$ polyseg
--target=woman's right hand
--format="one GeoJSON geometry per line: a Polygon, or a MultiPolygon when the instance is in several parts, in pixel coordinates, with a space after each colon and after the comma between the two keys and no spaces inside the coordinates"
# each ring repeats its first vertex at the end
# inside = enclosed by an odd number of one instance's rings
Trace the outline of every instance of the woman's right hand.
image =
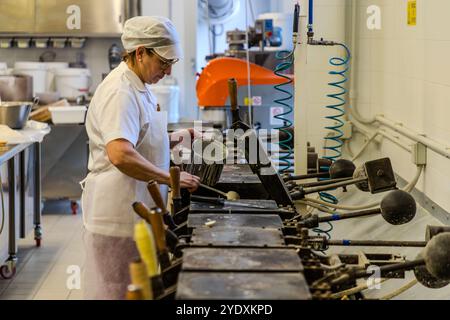
{"type": "Polygon", "coordinates": [[[183,188],[187,188],[189,192],[193,192],[199,187],[200,183],[200,179],[198,176],[192,175],[186,172],[182,171],[180,174],[180,187],[183,188]]]}

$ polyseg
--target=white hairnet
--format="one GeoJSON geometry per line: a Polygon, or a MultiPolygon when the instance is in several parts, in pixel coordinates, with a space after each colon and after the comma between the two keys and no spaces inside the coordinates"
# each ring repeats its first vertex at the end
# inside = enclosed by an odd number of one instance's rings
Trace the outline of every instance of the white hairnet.
{"type": "Polygon", "coordinates": [[[162,57],[169,60],[176,59],[180,59],[182,54],[178,35],[172,22],[168,19],[164,17],[152,16],[137,16],[125,21],[124,30],[121,38],[124,49],[128,52],[136,50],[139,46],[143,46],[147,48],[152,48],[162,57]]]}

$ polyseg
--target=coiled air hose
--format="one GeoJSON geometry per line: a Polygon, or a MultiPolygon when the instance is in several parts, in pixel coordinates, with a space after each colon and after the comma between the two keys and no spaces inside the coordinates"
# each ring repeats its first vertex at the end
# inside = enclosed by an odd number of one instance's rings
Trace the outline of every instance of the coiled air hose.
{"type": "Polygon", "coordinates": [[[297,2],[294,7],[293,26],[293,33],[292,35],[293,47],[292,51],[284,50],[276,53],[276,59],[280,60],[280,63],[275,67],[274,74],[282,78],[286,79],[286,81],[280,84],[274,86],[274,89],[284,95],[284,97],[274,100],[274,103],[283,107],[284,112],[276,115],[274,117],[282,122],[282,126],[274,128],[286,134],[286,138],[278,142],[280,149],[285,155],[279,157],[280,165],[278,171],[282,173],[289,170],[293,164],[288,160],[292,158],[293,151],[290,145],[293,139],[293,136],[291,132],[286,130],[294,124],[286,117],[286,116],[292,113],[293,109],[291,105],[287,103],[294,96],[284,88],[292,84],[293,80],[285,74],[283,72],[291,68],[294,61],[294,54],[298,38],[298,30],[300,11],[300,6],[297,2]]]}
{"type": "Polygon", "coordinates": [[[274,74],[282,78],[286,79],[286,81],[280,84],[273,86],[275,90],[285,96],[274,100],[275,104],[283,107],[284,112],[276,115],[274,117],[282,122],[281,126],[274,128],[285,134],[285,138],[278,141],[280,153],[279,159],[280,163],[279,172],[282,173],[289,170],[293,164],[288,160],[292,158],[293,150],[290,144],[293,139],[293,134],[287,130],[294,124],[286,117],[293,112],[293,108],[288,102],[292,99],[293,95],[285,88],[293,83],[292,79],[284,74],[284,71],[289,70],[293,64],[293,50],[292,52],[284,50],[276,53],[276,59],[282,61],[275,67],[274,74]],[[280,155],[282,151],[284,155],[280,155]]]}
{"type": "MultiPolygon", "coordinates": [[[[342,118],[345,114],[344,106],[347,104],[346,98],[347,90],[344,84],[348,82],[347,73],[349,69],[349,64],[351,57],[350,51],[346,45],[338,43],[337,45],[344,48],[346,54],[344,58],[340,57],[334,57],[330,58],[329,62],[332,67],[341,67],[341,70],[330,70],[329,75],[339,78],[336,81],[327,83],[333,90],[337,89],[338,91],[327,95],[327,97],[333,99],[336,103],[325,106],[330,112],[330,114],[324,118],[332,122],[332,123],[324,128],[330,132],[324,137],[325,142],[324,147],[325,154],[324,158],[331,160],[333,162],[341,157],[343,143],[342,138],[344,133],[341,129],[344,125],[342,118]],[[331,155],[327,153],[331,151],[331,155]]],[[[319,193],[321,199],[326,202],[333,204],[338,204],[338,199],[330,193],[324,192],[319,193]]],[[[321,170],[329,170],[328,166],[323,166],[321,170]]]]}

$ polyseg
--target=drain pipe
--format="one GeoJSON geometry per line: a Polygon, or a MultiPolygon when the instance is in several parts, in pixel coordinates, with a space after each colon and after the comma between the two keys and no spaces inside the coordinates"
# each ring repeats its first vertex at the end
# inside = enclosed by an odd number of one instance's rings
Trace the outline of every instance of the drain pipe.
{"type": "Polygon", "coordinates": [[[430,149],[439,154],[449,159],[450,159],[450,146],[446,146],[439,143],[406,127],[400,122],[395,122],[389,119],[382,115],[377,115],[375,118],[380,124],[385,126],[396,132],[397,132],[414,141],[419,142],[426,146],[430,149]]]}

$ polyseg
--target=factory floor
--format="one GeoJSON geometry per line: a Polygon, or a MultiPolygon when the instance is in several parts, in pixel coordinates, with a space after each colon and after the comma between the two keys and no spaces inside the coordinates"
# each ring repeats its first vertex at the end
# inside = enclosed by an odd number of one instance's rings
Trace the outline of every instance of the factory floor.
{"type": "Polygon", "coordinates": [[[84,251],[82,237],[82,214],[72,215],[70,211],[70,205],[66,202],[56,203],[48,206],[51,208],[44,208],[44,213],[42,217],[43,237],[41,247],[37,248],[35,244],[33,232],[29,234],[27,238],[20,240],[18,244],[18,262],[16,276],[10,280],[0,279],[0,300],[74,300],[82,299],[82,289],[68,289],[67,282],[70,286],[77,283],[70,281],[70,276],[75,274],[78,270],[82,270],[84,263],[84,251]]]}

